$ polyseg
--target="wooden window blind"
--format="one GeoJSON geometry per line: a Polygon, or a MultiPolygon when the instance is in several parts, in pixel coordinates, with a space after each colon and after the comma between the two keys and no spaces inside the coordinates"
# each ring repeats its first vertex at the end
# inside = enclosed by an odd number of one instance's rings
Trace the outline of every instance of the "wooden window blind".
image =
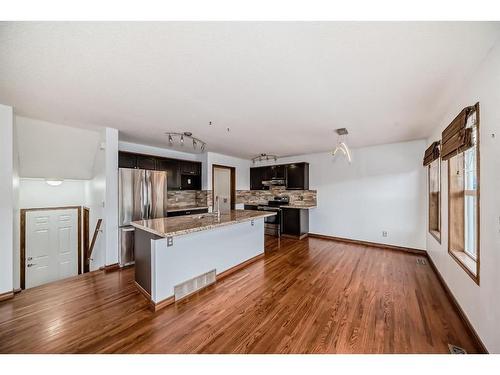
{"type": "Polygon", "coordinates": [[[472,137],[472,128],[466,128],[468,116],[475,111],[475,106],[471,106],[463,109],[442,133],[441,148],[441,156],[442,160],[448,160],[459,153],[463,152],[474,145],[472,137]]]}
{"type": "Polygon", "coordinates": [[[427,148],[424,154],[423,165],[424,166],[426,166],[430,164],[435,160],[437,160],[440,156],[440,151],[439,149],[440,141],[435,141],[427,148]]]}

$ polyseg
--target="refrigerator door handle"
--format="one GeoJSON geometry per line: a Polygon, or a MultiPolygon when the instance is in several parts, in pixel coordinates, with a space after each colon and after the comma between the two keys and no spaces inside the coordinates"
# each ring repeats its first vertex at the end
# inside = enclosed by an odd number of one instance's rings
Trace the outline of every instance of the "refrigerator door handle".
{"type": "Polygon", "coordinates": [[[151,188],[152,190],[151,183],[151,171],[145,171],[145,197],[146,195],[145,204],[145,219],[151,219],[151,198],[152,200],[151,193],[151,188]]]}
{"type": "Polygon", "coordinates": [[[145,175],[144,171],[141,171],[140,182],[141,180],[140,187],[140,200],[141,220],[142,220],[146,219],[145,212],[146,198],[145,175]]]}

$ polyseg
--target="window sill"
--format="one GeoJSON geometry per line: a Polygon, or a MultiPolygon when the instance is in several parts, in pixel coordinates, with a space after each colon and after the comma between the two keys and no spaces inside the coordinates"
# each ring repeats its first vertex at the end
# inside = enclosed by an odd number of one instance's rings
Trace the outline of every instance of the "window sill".
{"type": "Polygon", "coordinates": [[[449,253],[452,257],[473,280],[479,285],[479,278],[477,272],[478,269],[476,260],[472,258],[463,251],[449,250],[449,253]]]}

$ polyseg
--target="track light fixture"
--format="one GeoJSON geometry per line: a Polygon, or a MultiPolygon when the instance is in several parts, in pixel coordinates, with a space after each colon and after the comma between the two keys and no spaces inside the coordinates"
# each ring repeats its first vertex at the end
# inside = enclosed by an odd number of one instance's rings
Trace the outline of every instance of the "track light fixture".
{"type": "Polygon", "coordinates": [[[261,154],[251,159],[253,164],[254,164],[257,162],[273,160],[276,162],[278,158],[278,156],[274,155],[269,155],[265,153],[261,153],[261,154]]]}
{"type": "Polygon", "coordinates": [[[167,135],[169,144],[171,147],[175,147],[176,145],[180,146],[184,146],[185,139],[192,140],[193,150],[198,151],[204,152],[207,146],[206,142],[203,141],[198,138],[194,137],[191,132],[185,132],[181,133],[175,132],[168,132],[164,134],[167,135]]]}

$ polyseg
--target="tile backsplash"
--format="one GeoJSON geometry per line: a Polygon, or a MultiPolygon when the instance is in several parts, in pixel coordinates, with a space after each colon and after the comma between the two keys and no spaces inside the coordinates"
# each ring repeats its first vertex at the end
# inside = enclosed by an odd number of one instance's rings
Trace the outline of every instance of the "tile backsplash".
{"type": "Polygon", "coordinates": [[[287,190],[283,187],[271,187],[270,190],[238,190],[236,193],[236,203],[253,204],[263,204],[270,200],[272,200],[274,196],[288,196],[290,200],[290,204],[294,204],[298,202],[310,205],[316,205],[317,201],[317,194],[316,190],[287,190]]]}
{"type": "MultiPolygon", "coordinates": [[[[287,190],[283,187],[271,187],[271,190],[236,190],[236,204],[264,204],[275,196],[289,196],[290,204],[294,204],[298,202],[309,205],[316,205],[317,201],[317,194],[316,190],[287,190]]],[[[169,208],[178,208],[198,206],[212,206],[212,190],[203,190],[199,191],[193,190],[183,190],[181,191],[169,191],[167,204],[169,208]]]]}
{"type": "Polygon", "coordinates": [[[181,190],[179,191],[168,191],[167,196],[167,207],[171,209],[176,208],[189,208],[195,206],[207,206],[206,191],[188,190],[181,190]]]}

